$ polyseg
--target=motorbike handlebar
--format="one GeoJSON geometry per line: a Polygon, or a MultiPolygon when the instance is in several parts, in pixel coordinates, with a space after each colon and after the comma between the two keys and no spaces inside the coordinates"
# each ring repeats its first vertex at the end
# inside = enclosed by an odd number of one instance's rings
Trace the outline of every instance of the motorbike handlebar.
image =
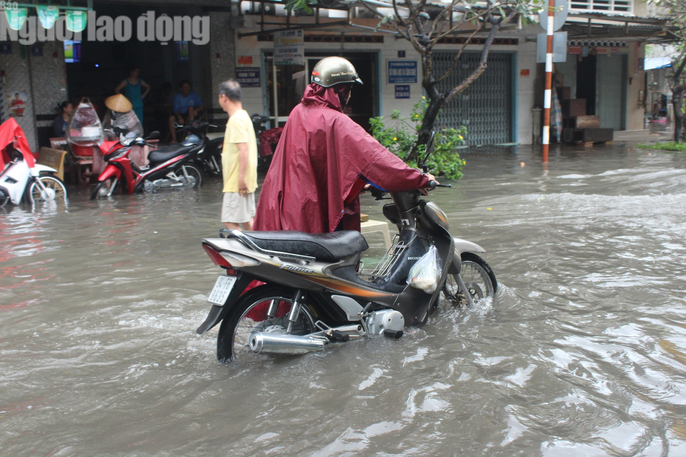
{"type": "Polygon", "coordinates": [[[452,186],[449,184],[441,184],[436,181],[430,179],[428,188],[434,189],[437,187],[451,188],[452,186]]]}
{"type": "Polygon", "coordinates": [[[207,127],[217,127],[212,125],[211,126],[208,122],[202,121],[204,122],[191,123],[183,125],[174,122],[173,125],[175,129],[180,129],[181,131],[193,129],[199,129],[207,127]]]}
{"type": "MultiPolygon", "coordinates": [[[[370,186],[369,191],[374,198],[378,200],[383,199],[383,196],[389,192],[376,188],[378,187],[370,186]]],[[[453,187],[449,184],[441,184],[434,180],[430,180],[427,187],[423,188],[432,190],[438,187],[449,188],[453,187]]],[[[420,192],[420,189],[417,189],[417,192],[420,192]]]]}

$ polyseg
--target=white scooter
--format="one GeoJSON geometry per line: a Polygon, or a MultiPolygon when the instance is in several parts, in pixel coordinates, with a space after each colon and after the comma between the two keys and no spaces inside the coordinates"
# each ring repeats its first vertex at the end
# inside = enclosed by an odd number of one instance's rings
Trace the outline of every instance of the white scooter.
{"type": "MultiPolygon", "coordinates": [[[[2,157],[0,164],[5,164],[0,174],[0,208],[11,202],[18,206],[24,199],[33,204],[40,202],[54,202],[67,204],[67,191],[62,181],[56,176],[57,170],[40,164],[35,164],[34,160],[29,151],[24,151],[14,139],[3,145],[0,150],[2,157]]],[[[23,134],[17,125],[6,125],[9,121],[0,126],[0,130],[10,128],[23,134]]]]}

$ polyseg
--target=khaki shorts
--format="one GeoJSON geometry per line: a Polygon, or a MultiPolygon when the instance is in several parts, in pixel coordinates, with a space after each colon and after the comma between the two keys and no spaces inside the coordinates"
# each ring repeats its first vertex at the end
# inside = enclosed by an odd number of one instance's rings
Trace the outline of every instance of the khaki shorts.
{"type": "Polygon", "coordinates": [[[225,192],[223,198],[221,222],[226,222],[238,224],[249,222],[254,218],[256,210],[254,193],[247,194],[243,195],[239,193],[229,192],[225,192]]]}

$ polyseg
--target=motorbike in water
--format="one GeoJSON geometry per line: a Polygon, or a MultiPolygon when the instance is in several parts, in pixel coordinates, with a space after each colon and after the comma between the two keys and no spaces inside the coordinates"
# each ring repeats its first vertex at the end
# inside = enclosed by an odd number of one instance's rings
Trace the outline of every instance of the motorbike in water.
{"type": "Polygon", "coordinates": [[[193,163],[197,155],[202,153],[205,144],[197,138],[187,139],[182,143],[164,146],[150,151],[147,157],[150,164],[143,166],[138,166],[129,157],[132,146],[153,146],[147,141],[159,138],[159,132],[152,132],[147,138],[132,137],[127,139],[121,135],[119,140],[103,142],[100,146],[105,161],[107,165],[98,178],[98,182],[91,196],[91,201],[99,198],[110,197],[119,183],[121,183],[123,192],[129,194],[136,192],[156,192],[161,189],[195,188],[202,185],[203,174],[193,163]]]}
{"type": "Polygon", "coordinates": [[[65,185],[57,176],[57,170],[37,163],[29,150],[23,132],[14,119],[10,119],[0,126],[0,169],[0,207],[3,207],[10,202],[18,206],[23,201],[27,201],[33,204],[44,202],[67,206],[67,191],[65,185]]]}
{"type": "Polygon", "coordinates": [[[222,164],[221,157],[224,139],[224,132],[208,132],[208,128],[216,128],[217,126],[204,121],[195,120],[184,125],[174,124],[177,137],[185,138],[182,143],[192,142],[197,144],[202,143],[203,147],[196,155],[192,164],[202,171],[204,176],[209,177],[214,177],[221,176],[222,171],[221,164],[222,164]]]}
{"type": "MultiPolygon", "coordinates": [[[[206,319],[195,332],[202,334],[221,323],[217,341],[217,357],[220,361],[249,359],[260,354],[299,354],[324,350],[327,345],[377,335],[400,339],[405,327],[423,324],[438,306],[440,297],[455,306],[470,306],[481,300],[492,300],[497,290],[495,273],[481,256],[486,251],[476,243],[453,237],[450,232],[447,215],[433,202],[426,201],[419,190],[390,193],[393,201],[383,206],[383,215],[399,229],[391,246],[374,270],[368,276],[357,274],[361,255],[369,247],[360,232],[350,231],[316,234],[292,231],[250,232],[222,229],[218,238],[203,239],[202,246],[213,262],[227,272],[219,276],[208,298],[212,306],[206,319]],[[415,288],[407,282],[413,266],[428,256],[434,257],[435,265],[432,287],[415,288]]],[[[383,198],[385,191],[376,190],[373,194],[379,199],[383,198]]],[[[431,187],[448,187],[432,181],[431,187]]],[[[424,160],[432,153],[430,146],[424,160]]]]}

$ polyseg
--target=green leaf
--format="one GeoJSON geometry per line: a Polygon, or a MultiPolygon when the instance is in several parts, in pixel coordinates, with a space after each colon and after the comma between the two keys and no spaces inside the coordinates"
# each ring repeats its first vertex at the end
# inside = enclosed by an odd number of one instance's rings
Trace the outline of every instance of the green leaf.
{"type": "MultiPolygon", "coordinates": [[[[417,162],[407,160],[408,155],[413,148],[417,141],[418,131],[422,124],[430,101],[423,97],[415,103],[410,119],[404,118],[399,111],[393,111],[387,123],[382,116],[370,119],[371,133],[383,146],[403,160],[410,166],[415,167],[417,162]]],[[[435,140],[436,144],[434,152],[426,164],[435,176],[444,176],[449,179],[458,179],[463,176],[462,172],[465,162],[456,151],[456,147],[464,143],[464,138],[467,129],[463,126],[457,129],[449,128],[437,131],[435,140]]],[[[417,152],[421,157],[425,152],[425,145],[420,145],[417,152]]]]}

